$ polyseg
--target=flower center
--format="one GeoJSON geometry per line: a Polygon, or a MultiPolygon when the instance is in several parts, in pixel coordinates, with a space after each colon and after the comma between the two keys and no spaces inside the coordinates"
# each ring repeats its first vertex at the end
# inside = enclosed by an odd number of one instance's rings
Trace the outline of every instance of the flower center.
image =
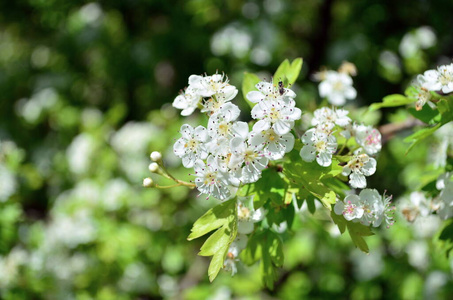
{"type": "Polygon", "coordinates": [[[189,148],[192,152],[193,151],[197,148],[198,144],[198,141],[194,140],[196,139],[191,139],[189,140],[188,140],[186,144],[184,146],[185,148],[189,148]]]}

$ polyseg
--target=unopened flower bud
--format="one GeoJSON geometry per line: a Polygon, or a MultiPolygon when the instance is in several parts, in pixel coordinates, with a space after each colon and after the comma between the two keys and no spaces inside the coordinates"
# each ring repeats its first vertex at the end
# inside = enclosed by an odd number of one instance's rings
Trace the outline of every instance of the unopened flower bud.
{"type": "Polygon", "coordinates": [[[153,173],[156,173],[159,169],[159,165],[155,162],[154,162],[150,164],[149,167],[149,171],[153,173]]]}
{"type": "Polygon", "coordinates": [[[157,162],[161,160],[162,160],[162,155],[161,153],[157,151],[153,151],[150,155],[151,160],[155,162],[157,162]]]}
{"type": "Polygon", "coordinates": [[[149,178],[144,178],[143,181],[143,186],[146,187],[152,187],[154,183],[152,179],[148,177],[149,178]]]}

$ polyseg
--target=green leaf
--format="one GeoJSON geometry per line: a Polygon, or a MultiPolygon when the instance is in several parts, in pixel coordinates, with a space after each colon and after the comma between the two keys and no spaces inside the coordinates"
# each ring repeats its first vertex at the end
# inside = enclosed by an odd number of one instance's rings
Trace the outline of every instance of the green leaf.
{"type": "Polygon", "coordinates": [[[190,240],[197,238],[217,229],[205,242],[202,246],[199,253],[200,256],[213,256],[208,271],[208,275],[211,282],[215,279],[223,265],[229,247],[237,235],[237,203],[235,198],[224,202],[211,209],[196,221],[191,230],[192,231],[188,238],[190,240]]]}
{"type": "Polygon", "coordinates": [[[437,104],[438,109],[441,115],[441,124],[445,124],[453,120],[453,102],[452,100],[442,99],[437,104]]]}
{"type": "Polygon", "coordinates": [[[291,85],[295,83],[300,73],[303,63],[303,59],[301,58],[296,58],[291,64],[288,59],[285,59],[280,65],[277,69],[274,75],[273,79],[273,83],[278,86],[279,81],[283,81],[284,85],[286,86],[291,85]]]}
{"type": "Polygon", "coordinates": [[[251,91],[257,90],[256,89],[255,85],[261,81],[261,80],[258,76],[252,73],[244,72],[244,76],[242,84],[242,89],[243,97],[252,109],[255,104],[255,103],[250,102],[247,97],[247,94],[251,91]]]}
{"type": "Polygon", "coordinates": [[[383,102],[379,103],[374,103],[369,107],[368,111],[373,111],[379,109],[383,107],[394,107],[401,106],[415,102],[418,99],[414,98],[409,98],[403,95],[399,94],[393,94],[387,96],[383,98],[383,102]]]}
{"type": "MultiPolygon", "coordinates": [[[[321,201],[326,208],[331,209],[331,204],[335,203],[336,199],[335,191],[334,192],[324,184],[323,179],[331,178],[341,173],[340,167],[338,165],[338,161],[334,160],[331,166],[327,167],[322,167],[316,162],[306,162],[301,159],[299,154],[297,151],[293,151],[289,154],[290,158],[289,162],[284,165],[283,172],[291,182],[291,187],[295,187],[299,188],[299,197],[307,196],[306,192],[310,193],[313,196],[321,201]]],[[[307,204],[310,204],[311,197],[307,197],[307,204]]]]}
{"type": "Polygon", "coordinates": [[[188,238],[189,241],[195,239],[204,235],[224,225],[228,222],[228,218],[235,212],[236,208],[236,199],[231,199],[220,204],[209,210],[201,217],[195,222],[191,230],[191,233],[188,238]]]}
{"type": "Polygon", "coordinates": [[[348,230],[348,232],[355,246],[365,253],[369,253],[369,248],[363,236],[369,236],[374,235],[369,226],[365,226],[359,223],[356,223],[351,221],[347,221],[342,215],[338,215],[332,210],[331,215],[334,222],[338,226],[341,233],[344,234],[346,227],[348,230]]]}
{"type": "Polygon", "coordinates": [[[255,207],[256,209],[262,206],[266,201],[270,199],[275,205],[284,205],[285,203],[286,191],[288,187],[287,183],[282,179],[279,173],[275,168],[269,168],[264,170],[259,181],[255,183],[255,187],[259,202],[255,202],[255,207]]]}
{"type": "Polygon", "coordinates": [[[438,124],[432,127],[430,127],[424,128],[405,138],[403,142],[410,142],[411,144],[406,151],[406,156],[412,148],[422,140],[431,135],[438,129],[440,128],[442,124],[438,122],[438,124]]]}
{"type": "Polygon", "coordinates": [[[411,107],[408,110],[411,115],[418,119],[427,124],[430,124],[431,122],[439,113],[437,110],[433,110],[429,105],[424,105],[422,109],[418,111],[415,108],[411,107]]]}
{"type": "Polygon", "coordinates": [[[251,265],[260,260],[260,269],[264,285],[266,285],[269,289],[273,289],[274,282],[277,277],[277,268],[282,266],[284,259],[282,242],[278,235],[270,230],[266,230],[254,234],[248,241],[247,246],[241,253],[241,259],[246,265],[251,265]]]}
{"type": "Polygon", "coordinates": [[[287,74],[290,67],[291,66],[288,59],[285,59],[279,66],[274,74],[273,79],[273,84],[277,86],[278,86],[279,81],[282,81],[287,80],[286,74],[287,74]]]}

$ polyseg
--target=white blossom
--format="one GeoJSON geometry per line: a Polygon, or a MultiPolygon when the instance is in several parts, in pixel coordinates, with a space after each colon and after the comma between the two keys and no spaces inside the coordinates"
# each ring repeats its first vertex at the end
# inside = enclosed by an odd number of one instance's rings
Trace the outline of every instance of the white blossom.
{"type": "Polygon", "coordinates": [[[201,102],[202,97],[201,96],[192,86],[190,86],[186,88],[184,92],[183,92],[175,98],[172,104],[172,106],[178,109],[182,109],[181,114],[183,116],[187,116],[191,115],[201,102]]]}
{"type": "Polygon", "coordinates": [[[372,225],[375,227],[381,226],[383,219],[388,226],[393,224],[393,214],[394,208],[391,204],[391,196],[387,197],[384,193],[382,197],[376,189],[363,189],[359,195],[349,195],[342,201],[337,201],[334,207],[334,210],[337,215],[342,215],[349,221],[359,222],[365,226],[372,225]]]}
{"type": "Polygon", "coordinates": [[[433,209],[431,203],[432,203],[431,199],[426,198],[425,194],[421,192],[416,191],[411,193],[408,197],[405,197],[398,201],[399,205],[399,209],[407,221],[413,222],[420,216],[425,217],[432,213],[433,209]]]}
{"type": "Polygon", "coordinates": [[[273,84],[274,83],[262,81],[255,86],[259,91],[252,91],[247,94],[246,97],[250,102],[254,103],[258,103],[264,101],[282,101],[289,104],[297,96],[291,89],[285,88],[280,88],[273,84]]]}
{"type": "Polygon", "coordinates": [[[196,161],[194,167],[196,179],[195,178],[195,183],[200,193],[209,195],[214,197],[220,200],[224,200],[229,199],[232,195],[230,185],[239,185],[239,180],[233,177],[228,173],[223,171],[215,157],[209,156],[206,164],[200,159],[196,161]]]}
{"type": "Polygon", "coordinates": [[[356,142],[364,149],[366,153],[370,155],[378,153],[382,147],[381,139],[381,135],[379,131],[371,126],[359,125],[354,124],[353,129],[355,136],[356,142]]]}
{"type": "Polygon", "coordinates": [[[444,93],[449,93],[453,92],[453,63],[449,65],[443,65],[438,67],[437,70],[431,70],[425,71],[423,75],[419,75],[417,78],[420,83],[421,83],[422,87],[430,91],[441,91],[444,93]]]}
{"type": "Polygon", "coordinates": [[[290,133],[282,135],[277,134],[270,126],[266,121],[260,120],[253,126],[253,130],[250,135],[250,140],[252,146],[263,150],[263,155],[272,160],[275,160],[283,158],[284,154],[289,152],[293,149],[294,145],[294,136],[290,133]]]}
{"type": "Polygon", "coordinates": [[[342,174],[345,176],[349,176],[350,179],[349,182],[353,188],[366,188],[366,180],[365,176],[369,176],[375,173],[376,169],[376,160],[370,157],[366,154],[356,154],[343,168],[342,174]]]}
{"type": "Polygon", "coordinates": [[[339,127],[344,127],[351,123],[351,119],[347,116],[349,111],[342,109],[334,109],[336,108],[331,109],[327,107],[323,107],[314,111],[314,117],[312,120],[312,125],[317,126],[327,124],[328,127],[332,128],[336,125],[341,126],[339,127]]]}
{"type": "Polygon", "coordinates": [[[249,183],[256,182],[261,176],[262,170],[266,168],[268,164],[269,159],[265,157],[262,151],[259,147],[253,147],[241,138],[239,137],[234,137],[230,142],[231,156],[229,162],[229,169],[240,170],[240,180],[244,183],[249,183]]]}
{"type": "Polygon", "coordinates": [[[333,135],[325,133],[324,131],[319,131],[315,129],[317,128],[312,128],[304,133],[301,139],[304,145],[300,152],[300,155],[304,161],[311,162],[316,158],[318,164],[324,167],[330,166],[332,162],[332,155],[336,152],[337,148],[337,143],[335,138],[333,135]]]}
{"type": "Polygon", "coordinates": [[[175,155],[181,158],[183,163],[184,167],[189,168],[193,167],[194,164],[197,159],[206,159],[208,155],[206,144],[209,138],[206,128],[200,125],[194,129],[193,127],[187,124],[181,126],[180,132],[182,137],[176,141],[173,148],[175,155]]]}
{"type": "Polygon", "coordinates": [[[356,90],[353,88],[352,83],[353,83],[352,78],[348,75],[344,73],[340,73],[335,71],[327,71],[325,75],[325,79],[319,84],[319,93],[321,97],[327,98],[328,102],[333,105],[340,106],[346,104],[346,99],[351,100],[355,98],[357,94],[356,90]]]}
{"type": "Polygon", "coordinates": [[[261,101],[256,105],[253,108],[251,112],[253,118],[263,120],[271,125],[274,130],[277,134],[282,135],[288,133],[294,126],[294,121],[301,119],[301,110],[295,106],[295,102],[292,100],[287,102],[281,101],[269,100],[271,101],[261,101]]]}

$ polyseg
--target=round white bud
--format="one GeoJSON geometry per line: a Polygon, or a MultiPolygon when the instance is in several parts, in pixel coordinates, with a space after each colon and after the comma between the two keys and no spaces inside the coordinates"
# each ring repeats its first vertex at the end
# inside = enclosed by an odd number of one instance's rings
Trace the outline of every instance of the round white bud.
{"type": "Polygon", "coordinates": [[[149,167],[149,171],[153,173],[156,173],[159,169],[159,165],[155,162],[154,162],[150,164],[149,167]]]}
{"type": "Polygon", "coordinates": [[[153,151],[150,155],[151,160],[155,162],[160,161],[162,159],[162,155],[161,153],[157,151],[153,151]]]}
{"type": "Polygon", "coordinates": [[[146,187],[150,187],[154,185],[152,184],[154,184],[152,179],[148,177],[149,178],[144,178],[143,181],[143,186],[146,187]]]}

